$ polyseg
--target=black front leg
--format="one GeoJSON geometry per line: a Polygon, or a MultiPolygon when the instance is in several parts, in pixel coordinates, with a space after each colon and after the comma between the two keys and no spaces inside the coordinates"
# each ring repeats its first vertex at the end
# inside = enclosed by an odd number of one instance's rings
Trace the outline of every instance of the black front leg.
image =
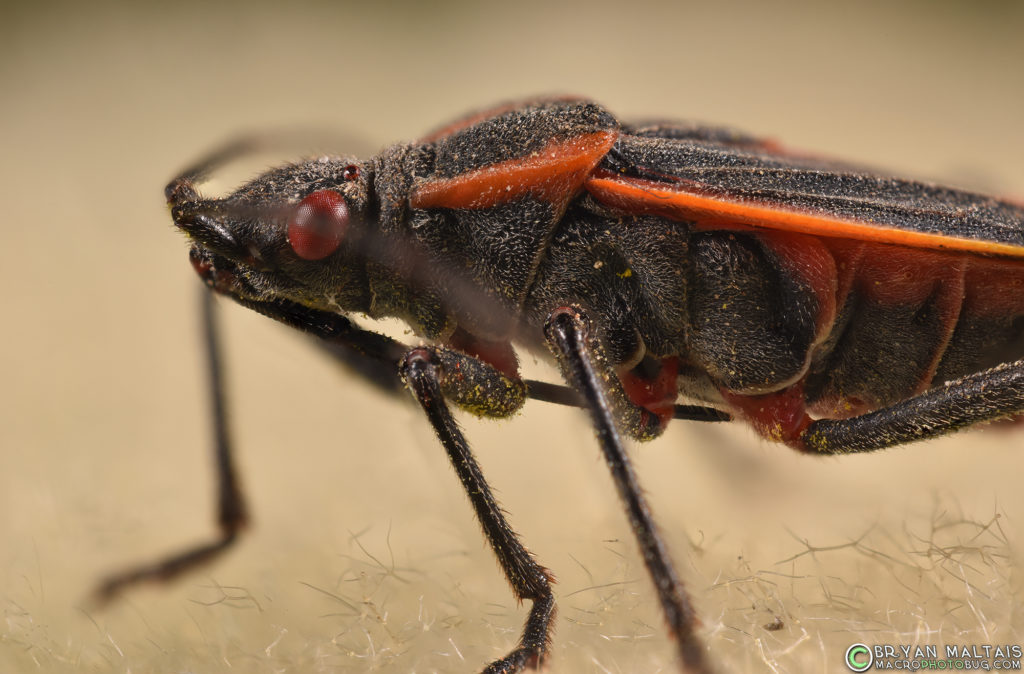
{"type": "MultiPolygon", "coordinates": [[[[140,565],[113,575],[101,582],[95,593],[100,602],[109,600],[125,588],[142,582],[170,580],[216,558],[232,546],[248,521],[247,511],[234,464],[229,428],[220,339],[213,293],[204,287],[201,300],[204,347],[207,357],[209,395],[214,434],[213,448],[217,476],[219,536],[211,541],[199,544],[149,564],[140,565]]],[[[401,384],[397,371],[398,362],[409,347],[388,337],[362,329],[343,316],[314,310],[286,301],[257,301],[235,298],[238,302],[260,313],[318,338],[332,356],[350,366],[365,379],[384,390],[399,391],[401,384]]],[[[207,281],[209,285],[215,285],[212,275],[207,281]]]]}
{"type": "Polygon", "coordinates": [[[213,295],[204,288],[202,292],[202,316],[204,349],[207,357],[208,379],[214,436],[214,457],[217,476],[219,537],[210,542],[199,544],[153,563],[132,568],[109,577],[102,582],[95,592],[100,601],[109,600],[127,586],[150,580],[162,581],[169,580],[217,557],[232,545],[248,521],[248,515],[233,459],[224,386],[224,370],[221,354],[219,328],[216,319],[213,295]]]}
{"type": "Polygon", "coordinates": [[[422,407],[442,444],[470,500],[479,522],[518,600],[533,600],[533,606],[524,628],[518,647],[503,658],[492,663],[484,669],[484,674],[510,674],[542,665],[547,654],[555,609],[551,585],[553,578],[547,570],[536,562],[507,521],[465,439],[452,416],[442,394],[442,377],[438,369],[444,353],[434,349],[418,348],[409,352],[402,366],[402,373],[415,397],[422,407]]]}

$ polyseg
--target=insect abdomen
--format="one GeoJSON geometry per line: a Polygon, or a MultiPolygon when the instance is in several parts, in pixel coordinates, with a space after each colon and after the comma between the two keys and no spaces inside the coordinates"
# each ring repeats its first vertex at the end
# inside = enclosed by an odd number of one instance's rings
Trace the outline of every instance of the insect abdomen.
{"type": "Polygon", "coordinates": [[[802,386],[808,409],[817,416],[842,419],[902,401],[936,385],[1024,356],[1024,264],[982,256],[757,230],[697,230],[689,237],[690,279],[688,285],[688,340],[683,357],[699,365],[726,396],[763,396],[802,386]]]}
{"type": "Polygon", "coordinates": [[[887,406],[945,382],[1024,355],[1024,264],[969,255],[885,245],[825,239],[839,268],[837,299],[840,310],[828,340],[815,352],[805,388],[808,405],[818,416],[846,417],[887,406]]]}

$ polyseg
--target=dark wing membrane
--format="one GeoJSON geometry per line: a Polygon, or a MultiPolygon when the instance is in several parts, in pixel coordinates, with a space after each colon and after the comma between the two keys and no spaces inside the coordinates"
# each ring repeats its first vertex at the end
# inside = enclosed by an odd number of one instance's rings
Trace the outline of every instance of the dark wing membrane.
{"type": "Polygon", "coordinates": [[[693,139],[647,138],[622,135],[585,185],[587,190],[603,203],[632,212],[643,212],[719,226],[743,225],[927,248],[941,248],[1012,257],[1024,257],[1024,207],[992,197],[918,181],[885,176],[859,167],[773,151],[764,146],[755,147],[693,139]]]}
{"type": "Polygon", "coordinates": [[[774,140],[754,136],[736,128],[721,126],[716,126],[690,121],[650,119],[652,120],[636,120],[622,124],[622,133],[630,136],[689,141],[708,142],[716,144],[771,152],[780,149],[774,140]]]}

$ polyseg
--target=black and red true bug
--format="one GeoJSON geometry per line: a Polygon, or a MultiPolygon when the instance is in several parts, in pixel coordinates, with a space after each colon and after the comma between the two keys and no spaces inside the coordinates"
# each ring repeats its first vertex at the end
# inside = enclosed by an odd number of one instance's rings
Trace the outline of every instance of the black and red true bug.
{"type": "MultiPolygon", "coordinates": [[[[202,198],[195,187],[209,170],[251,148],[244,143],[230,146],[174,179],[165,190],[174,222],[191,238],[191,262],[209,287],[247,307],[321,338],[330,351],[378,386],[410,389],[441,440],[517,598],[533,602],[519,645],[485,672],[517,672],[545,661],[554,607],[550,574],[525,550],[500,509],[446,403],[482,416],[507,417],[530,397],[587,408],[686,670],[711,671],[692,607],[663,545],[618,433],[655,438],[672,417],[708,421],[743,417],[764,436],[813,455],[864,452],[936,436],[1024,412],[1024,208],[1014,203],[783,151],[773,143],[721,128],[673,123],[622,124],[593,101],[547,99],[503,106],[465,117],[417,142],[391,146],[374,158],[322,157],[274,168],[223,199],[202,198]],[[512,343],[553,353],[569,387],[522,380],[512,343]],[[413,347],[355,325],[349,315],[401,318],[424,342],[413,347]]],[[[112,578],[103,588],[107,595],[139,579],[170,576],[216,554],[233,542],[245,518],[222,422],[218,428],[221,539],[146,568],[112,578]]],[[[214,399],[223,407],[215,366],[214,399]]]]}

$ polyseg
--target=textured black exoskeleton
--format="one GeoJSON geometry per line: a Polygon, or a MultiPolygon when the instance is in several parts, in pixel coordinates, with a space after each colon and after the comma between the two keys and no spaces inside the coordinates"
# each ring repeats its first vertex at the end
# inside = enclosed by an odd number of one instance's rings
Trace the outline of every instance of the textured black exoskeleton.
{"type": "MultiPolygon", "coordinates": [[[[711,671],[692,607],[660,538],[618,433],[644,440],[658,435],[672,417],[708,421],[743,417],[763,435],[811,454],[869,451],[1024,412],[1024,209],[1009,202],[787,153],[772,143],[724,129],[671,123],[623,125],[595,102],[552,98],[505,106],[467,117],[417,142],[395,145],[369,159],[318,157],[273,169],[220,200],[203,198],[196,187],[208,170],[252,148],[232,145],[174,179],[165,191],[174,222],[191,239],[191,261],[209,288],[248,307],[320,338],[325,347],[379,387],[411,390],[443,444],[516,596],[533,602],[521,640],[507,656],[487,666],[485,672],[517,672],[545,661],[554,607],[550,575],[526,550],[504,517],[449,410],[448,402],[484,416],[509,417],[530,397],[584,407],[590,415],[686,671],[711,671]],[[513,344],[554,354],[568,387],[522,380],[513,344]],[[352,323],[351,315],[405,320],[423,344],[405,345],[352,323]],[[697,405],[676,405],[681,396],[697,405]]],[[[103,587],[107,595],[136,580],[169,576],[217,554],[234,540],[245,515],[221,422],[217,444],[221,479],[221,539],[150,567],[115,577],[103,587]]],[[[213,377],[219,420],[223,420],[219,378],[213,377]]]]}

